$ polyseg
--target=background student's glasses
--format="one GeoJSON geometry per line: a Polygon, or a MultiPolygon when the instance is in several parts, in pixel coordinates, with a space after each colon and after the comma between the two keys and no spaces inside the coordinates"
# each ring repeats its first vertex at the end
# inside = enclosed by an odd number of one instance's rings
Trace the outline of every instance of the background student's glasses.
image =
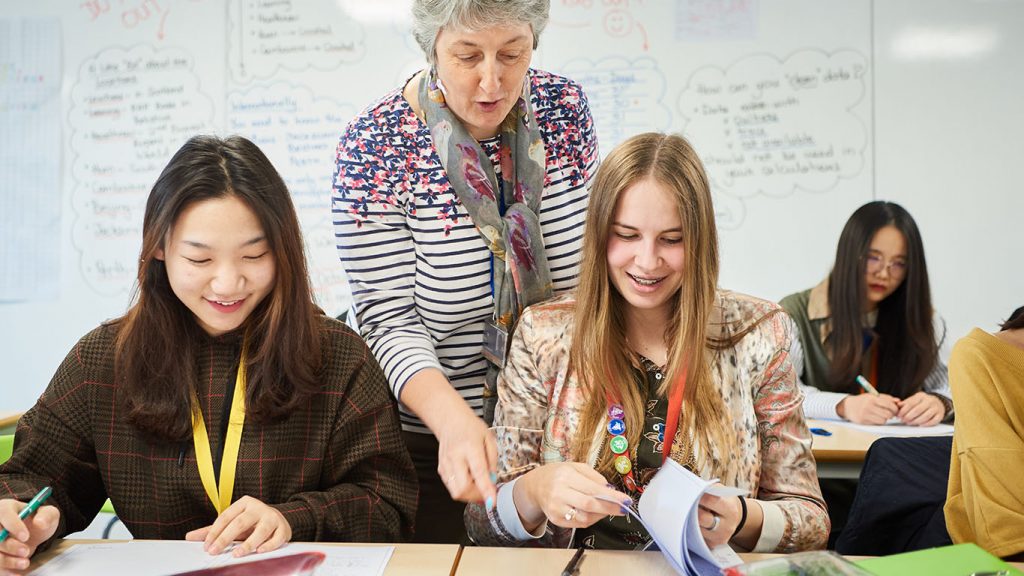
{"type": "Polygon", "coordinates": [[[869,253],[865,256],[866,268],[867,272],[873,274],[878,274],[885,268],[892,277],[903,277],[906,273],[907,263],[903,260],[892,260],[886,263],[884,257],[878,254],[869,253]]]}

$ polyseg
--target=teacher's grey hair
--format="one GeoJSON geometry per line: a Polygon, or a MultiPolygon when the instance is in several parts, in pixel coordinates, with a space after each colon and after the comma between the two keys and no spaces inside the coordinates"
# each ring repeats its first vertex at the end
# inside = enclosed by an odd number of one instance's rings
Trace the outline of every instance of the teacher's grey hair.
{"type": "Polygon", "coordinates": [[[550,0],[414,0],[412,10],[413,23],[412,28],[414,37],[423,50],[429,63],[436,63],[435,43],[439,33],[444,28],[476,31],[495,26],[507,26],[525,23],[530,25],[533,33],[533,48],[537,48],[541,33],[548,23],[550,0]]]}

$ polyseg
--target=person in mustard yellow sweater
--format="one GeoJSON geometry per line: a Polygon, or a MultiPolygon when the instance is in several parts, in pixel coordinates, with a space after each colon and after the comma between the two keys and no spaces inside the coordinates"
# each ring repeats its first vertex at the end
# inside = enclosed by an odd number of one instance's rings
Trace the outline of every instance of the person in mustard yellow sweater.
{"type": "Polygon", "coordinates": [[[1020,307],[1002,326],[1002,330],[993,335],[977,328],[955,344],[949,365],[950,379],[957,418],[952,448],[947,500],[944,510],[949,535],[955,543],[974,542],[995,555],[1024,561],[1024,483],[1019,482],[1024,470],[1024,307],[1020,307]]]}

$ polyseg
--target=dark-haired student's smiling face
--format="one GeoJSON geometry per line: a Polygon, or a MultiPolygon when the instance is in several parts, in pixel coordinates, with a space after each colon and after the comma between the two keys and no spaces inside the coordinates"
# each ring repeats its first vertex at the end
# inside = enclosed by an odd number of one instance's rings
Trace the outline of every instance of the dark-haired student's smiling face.
{"type": "Polygon", "coordinates": [[[201,327],[210,335],[217,336],[239,328],[256,307],[272,290],[275,277],[275,263],[263,229],[254,212],[239,198],[230,195],[194,203],[184,209],[173,226],[165,242],[165,248],[157,251],[156,257],[165,262],[169,282],[174,293],[193,314],[201,327]]]}

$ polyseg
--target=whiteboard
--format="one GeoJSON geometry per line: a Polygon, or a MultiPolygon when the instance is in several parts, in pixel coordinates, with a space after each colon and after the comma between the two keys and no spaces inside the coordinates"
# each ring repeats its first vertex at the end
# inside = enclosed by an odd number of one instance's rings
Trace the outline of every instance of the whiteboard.
{"type": "MultiPolygon", "coordinates": [[[[722,286],[773,299],[812,286],[828,273],[841,227],[854,208],[875,198],[899,201],[916,217],[925,240],[935,302],[955,339],[977,324],[990,329],[1024,297],[1024,273],[1014,259],[1014,225],[1022,211],[1024,115],[1016,101],[1024,91],[1023,40],[1024,4],[1012,1],[920,0],[555,0],[533,66],[575,78],[588,92],[602,154],[633,133],[650,130],[681,132],[691,139],[706,164],[715,197],[722,252],[722,286]]],[[[129,303],[145,198],[161,167],[188,136],[198,132],[247,135],[262,147],[289,184],[303,225],[316,297],[332,316],[347,309],[351,297],[335,252],[329,201],[334,146],[348,119],[424,66],[424,59],[408,31],[408,0],[362,0],[39,0],[6,4],[0,23],[0,219],[0,325],[0,349],[5,370],[0,410],[29,408],[75,340],[103,320],[123,314],[129,303]]]]}

